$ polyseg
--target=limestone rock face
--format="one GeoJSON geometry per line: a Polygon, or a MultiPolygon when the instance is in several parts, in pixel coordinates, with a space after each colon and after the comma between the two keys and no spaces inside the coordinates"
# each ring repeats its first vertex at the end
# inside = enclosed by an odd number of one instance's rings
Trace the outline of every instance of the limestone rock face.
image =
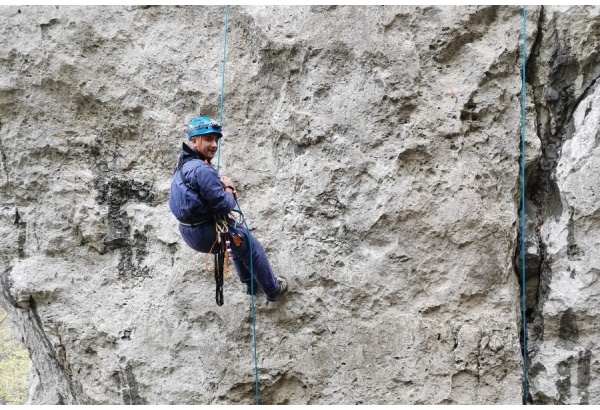
{"type": "Polygon", "coordinates": [[[600,57],[597,52],[600,7],[544,8],[540,21],[540,30],[531,59],[533,69],[528,76],[533,86],[535,98],[535,117],[539,126],[542,151],[530,174],[530,214],[535,214],[539,247],[538,267],[531,274],[540,278],[536,298],[539,302],[531,312],[530,339],[530,358],[531,392],[534,402],[556,404],[600,404],[600,385],[595,375],[600,370],[598,337],[599,301],[600,286],[597,282],[600,271],[600,258],[597,251],[600,245],[600,187],[598,179],[598,170],[600,166],[600,90],[596,82],[600,74],[600,57]]]}
{"type": "MultiPolygon", "coordinates": [[[[235,180],[251,230],[264,246],[275,271],[288,277],[291,289],[282,301],[268,305],[261,293],[255,300],[259,398],[263,404],[519,404],[523,395],[519,245],[522,9],[514,6],[432,7],[234,6],[229,14],[220,173],[235,180]]],[[[0,250],[3,301],[31,354],[35,374],[29,401],[33,404],[254,404],[255,390],[251,303],[234,274],[225,284],[225,306],[215,305],[212,263],[185,245],[167,205],[171,178],[188,120],[200,115],[219,117],[225,7],[122,7],[6,6],[0,9],[0,250]]],[[[527,11],[528,147],[527,267],[529,304],[531,402],[599,402],[600,387],[590,373],[597,370],[596,294],[598,229],[597,184],[598,97],[594,83],[600,69],[596,48],[597,8],[529,7],[527,11]]]]}

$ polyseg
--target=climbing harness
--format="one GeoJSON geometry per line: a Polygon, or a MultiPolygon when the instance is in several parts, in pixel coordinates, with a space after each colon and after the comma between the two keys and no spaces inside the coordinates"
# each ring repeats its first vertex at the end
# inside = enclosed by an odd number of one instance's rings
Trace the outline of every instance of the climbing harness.
{"type": "Polygon", "coordinates": [[[525,211],[525,150],[526,134],[525,130],[526,116],[526,21],[526,7],[524,4],[523,9],[523,34],[522,57],[522,120],[521,127],[522,131],[521,146],[521,223],[521,239],[522,275],[521,279],[522,297],[522,329],[523,351],[523,404],[528,405],[528,386],[527,363],[527,339],[526,316],[526,294],[525,249],[526,228],[525,211]]]}

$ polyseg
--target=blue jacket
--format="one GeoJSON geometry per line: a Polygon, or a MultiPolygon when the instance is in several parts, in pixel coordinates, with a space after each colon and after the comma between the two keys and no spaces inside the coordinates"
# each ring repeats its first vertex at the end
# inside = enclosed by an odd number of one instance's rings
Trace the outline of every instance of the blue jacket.
{"type": "Polygon", "coordinates": [[[212,219],[214,214],[225,216],[235,208],[235,201],[232,195],[224,191],[218,175],[214,168],[203,160],[203,156],[183,143],[183,150],[178,162],[171,186],[169,202],[170,210],[180,222],[189,223],[195,223],[212,219]],[[187,181],[187,186],[181,177],[180,166],[187,181]]]}

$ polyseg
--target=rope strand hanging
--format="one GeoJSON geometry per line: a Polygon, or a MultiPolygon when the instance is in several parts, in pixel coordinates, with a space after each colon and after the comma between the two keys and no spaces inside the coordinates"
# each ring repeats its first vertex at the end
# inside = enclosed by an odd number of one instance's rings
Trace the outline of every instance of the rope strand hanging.
{"type": "MultiPolygon", "coordinates": [[[[219,119],[219,123],[222,127],[223,123],[223,118],[224,96],[225,75],[226,55],[227,34],[228,28],[228,21],[229,7],[228,4],[225,8],[224,34],[223,53],[222,64],[221,87],[220,100],[219,119]]],[[[217,158],[217,174],[219,174],[220,168],[220,155],[221,143],[220,139],[218,143],[217,158]]]]}
{"type": "MultiPolygon", "coordinates": [[[[242,217],[242,218],[246,231],[248,243],[249,243],[250,265],[251,302],[252,324],[253,348],[254,367],[255,379],[255,403],[259,405],[259,395],[258,372],[257,358],[256,325],[254,290],[254,274],[252,257],[253,253],[251,235],[243,213],[239,204],[236,200],[237,210],[242,217]]],[[[221,85],[219,117],[219,122],[223,127],[224,88],[225,84],[226,49],[227,41],[228,22],[229,10],[228,4],[225,8],[224,31],[223,51],[222,66],[221,85]]],[[[221,140],[219,139],[217,154],[217,174],[219,174],[220,168],[221,140]]]]}

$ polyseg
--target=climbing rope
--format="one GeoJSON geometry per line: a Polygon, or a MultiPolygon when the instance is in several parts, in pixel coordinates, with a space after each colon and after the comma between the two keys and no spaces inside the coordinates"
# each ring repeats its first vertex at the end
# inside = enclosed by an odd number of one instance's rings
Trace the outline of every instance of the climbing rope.
{"type": "MultiPolygon", "coordinates": [[[[258,406],[259,402],[258,368],[257,361],[256,322],[255,308],[254,289],[253,254],[251,234],[239,204],[236,199],[237,211],[240,214],[247,233],[247,240],[249,245],[250,263],[250,281],[251,301],[252,323],[253,349],[255,381],[255,401],[258,406]]],[[[225,80],[226,51],[228,24],[229,6],[225,6],[224,35],[222,68],[221,83],[220,106],[219,124],[223,125],[224,90],[225,80]]],[[[217,174],[219,174],[220,168],[221,139],[218,140],[217,159],[217,174]]]]}
{"type": "Polygon", "coordinates": [[[250,271],[251,275],[250,282],[251,302],[253,333],[253,346],[254,350],[253,353],[254,357],[255,375],[255,392],[256,404],[259,405],[259,396],[258,373],[257,361],[256,338],[256,322],[255,318],[254,289],[253,258],[253,254],[252,241],[251,234],[244,215],[241,210],[240,204],[236,201],[237,207],[238,207],[237,211],[241,215],[244,226],[246,230],[249,247],[250,261],[250,271]]]}
{"type": "MultiPolygon", "coordinates": [[[[225,8],[224,34],[223,54],[222,65],[221,85],[220,102],[220,106],[219,123],[222,127],[223,123],[223,117],[224,95],[225,72],[226,56],[227,33],[228,29],[228,19],[229,7],[228,4],[225,8]]],[[[221,141],[219,138],[218,142],[217,159],[217,174],[219,174],[220,166],[220,157],[221,141]]]]}
{"type": "Polygon", "coordinates": [[[527,339],[526,316],[526,282],[525,251],[526,231],[525,208],[525,148],[526,134],[525,130],[526,116],[526,26],[526,7],[524,4],[523,9],[523,34],[522,57],[522,121],[521,126],[522,130],[521,147],[521,223],[521,239],[522,275],[521,279],[522,283],[522,328],[523,350],[523,404],[528,405],[528,386],[527,363],[527,339]]]}

